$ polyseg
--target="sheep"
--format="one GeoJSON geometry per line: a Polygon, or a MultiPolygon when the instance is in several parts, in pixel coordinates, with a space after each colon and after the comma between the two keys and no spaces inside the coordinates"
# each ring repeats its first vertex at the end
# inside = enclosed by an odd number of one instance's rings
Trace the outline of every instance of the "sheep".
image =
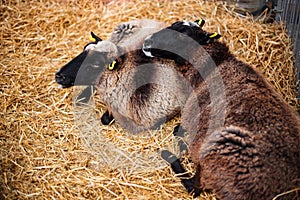
{"type": "Polygon", "coordinates": [[[74,85],[81,85],[94,84],[96,87],[101,100],[106,103],[108,110],[103,115],[101,119],[102,123],[107,124],[111,122],[113,118],[125,129],[129,132],[134,134],[151,129],[156,129],[167,120],[172,118],[180,112],[181,108],[188,96],[189,86],[185,80],[181,77],[175,69],[176,65],[174,61],[157,58],[150,58],[144,55],[141,48],[145,38],[149,35],[165,27],[163,23],[147,20],[143,20],[126,23],[117,28],[109,40],[103,41],[92,32],[93,42],[86,45],[84,51],[59,70],[56,74],[56,82],[64,88],[70,87],[74,85]]]}
{"type": "Polygon", "coordinates": [[[117,46],[121,48],[125,48],[126,47],[129,51],[137,48],[137,45],[141,44],[146,36],[164,27],[163,23],[156,22],[151,20],[141,20],[137,21],[132,21],[121,24],[117,26],[112,34],[108,40],[104,41],[99,37],[92,32],[91,33],[91,38],[93,41],[89,43],[84,46],[84,50],[77,56],[64,66],[56,72],[55,77],[56,82],[61,85],[62,88],[67,88],[71,87],[75,85],[87,85],[96,84],[96,80],[100,72],[99,69],[88,69],[90,74],[84,73],[81,78],[79,71],[81,66],[77,63],[82,63],[86,58],[89,51],[97,49],[96,51],[101,53],[97,54],[94,62],[98,62],[95,64],[104,63],[107,59],[107,57],[114,57],[113,53],[117,52],[117,46]],[[110,55],[109,52],[114,52],[110,55]],[[134,38],[136,40],[131,40],[134,38]]]}
{"type": "Polygon", "coordinates": [[[167,60],[152,58],[147,58],[140,49],[138,51],[129,53],[124,56],[117,59],[118,66],[116,71],[105,73],[104,72],[97,86],[99,94],[102,94],[104,102],[107,102],[116,120],[119,119],[119,124],[132,133],[138,133],[150,129],[155,129],[159,128],[161,124],[170,119],[180,112],[188,96],[190,88],[189,83],[182,78],[175,69],[175,63],[167,60]],[[109,90],[109,88],[118,88],[118,90],[109,90]],[[124,118],[125,115],[128,119],[124,118]]]}
{"type": "MultiPolygon", "coordinates": [[[[207,32],[202,29],[202,25],[193,22],[178,21],[170,26],[155,33],[145,39],[143,46],[143,52],[148,56],[174,60],[179,67],[178,72],[189,81],[193,89],[182,111],[182,129],[190,134],[189,146],[191,158],[196,167],[196,174],[189,179],[182,180],[187,190],[197,196],[204,190],[213,191],[219,199],[229,200],[236,199],[271,199],[277,195],[299,186],[300,170],[300,117],[280,96],[257,70],[238,59],[230,53],[226,44],[215,40],[220,38],[220,34],[207,32]]],[[[162,155],[171,165],[176,174],[186,172],[179,162],[170,151],[164,150],[162,155]]],[[[292,199],[291,195],[282,195],[279,199],[292,199]]]]}
{"type": "MultiPolygon", "coordinates": [[[[95,56],[98,63],[103,63],[107,58],[107,54],[110,50],[105,48],[109,48],[110,43],[102,42],[102,39],[96,35],[91,31],[91,38],[89,38],[93,41],[89,43],[84,46],[84,51],[75,58],[70,62],[56,72],[55,77],[56,82],[61,85],[62,88],[72,87],[76,80],[76,85],[88,85],[84,91],[77,97],[79,105],[82,103],[87,103],[91,95],[98,76],[103,72],[98,69],[90,67],[87,72],[82,71],[79,73],[81,65],[80,64],[86,59],[87,49],[94,48],[98,43],[97,51],[103,51],[103,55],[100,53],[95,56]]],[[[116,27],[114,31],[108,40],[109,41],[117,45],[126,43],[125,41],[130,41],[130,38],[137,35],[137,32],[141,37],[144,30],[143,29],[149,30],[153,29],[156,30],[156,28],[162,27],[163,24],[148,20],[140,20],[138,21],[133,21],[122,23],[116,27]]],[[[101,120],[102,124],[107,125],[112,122],[114,118],[110,110],[108,110],[102,115],[101,120]]],[[[114,52],[117,50],[113,49],[112,51],[114,52]]],[[[82,67],[81,70],[85,70],[82,67]]]]}

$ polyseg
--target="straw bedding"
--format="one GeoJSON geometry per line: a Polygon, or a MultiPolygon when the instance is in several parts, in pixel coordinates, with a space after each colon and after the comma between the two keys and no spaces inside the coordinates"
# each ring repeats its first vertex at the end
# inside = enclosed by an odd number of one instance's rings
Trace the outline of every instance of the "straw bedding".
{"type": "MultiPolygon", "coordinates": [[[[170,148],[176,152],[172,132],[173,127],[179,122],[179,118],[170,121],[160,130],[151,132],[138,136],[130,136],[116,124],[105,127],[97,124],[85,132],[80,130],[87,130],[91,123],[104,112],[104,107],[95,95],[96,106],[90,105],[79,109],[73,106],[72,101],[78,89],[60,89],[54,80],[53,73],[81,51],[88,38],[89,31],[93,31],[105,39],[120,22],[145,18],[159,20],[168,23],[183,19],[194,20],[200,17],[206,19],[205,28],[210,31],[218,31],[223,35],[222,40],[228,44],[232,52],[239,58],[260,69],[288,103],[296,108],[298,104],[295,97],[292,45],[282,24],[263,24],[260,20],[244,19],[232,13],[224,5],[200,1],[187,0],[183,2],[175,1],[166,2],[156,0],[143,2],[137,1],[66,1],[62,0],[36,1],[22,0],[24,1],[2,1],[0,7],[0,28],[1,50],[0,109],[1,113],[0,128],[0,198],[13,199],[178,199],[191,199],[171,170],[157,155],[157,151],[162,148],[170,148]],[[94,112],[95,116],[87,115],[94,112]]],[[[202,194],[202,199],[215,199],[214,194],[202,194]]],[[[192,173],[193,165],[187,162],[186,166],[192,173]]]]}

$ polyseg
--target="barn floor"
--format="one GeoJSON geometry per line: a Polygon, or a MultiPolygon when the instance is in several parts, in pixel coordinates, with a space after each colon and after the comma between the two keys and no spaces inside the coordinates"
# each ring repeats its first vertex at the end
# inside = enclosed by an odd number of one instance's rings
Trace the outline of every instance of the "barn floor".
{"type": "MultiPolygon", "coordinates": [[[[172,128],[179,122],[178,118],[169,122],[160,130],[137,136],[129,136],[116,123],[107,127],[97,125],[92,129],[97,137],[79,131],[77,116],[85,115],[73,107],[73,98],[77,89],[62,89],[54,82],[54,73],[81,51],[83,47],[89,40],[89,32],[93,31],[105,39],[120,22],[139,19],[153,19],[163,21],[169,24],[178,20],[193,20],[203,17],[206,21],[205,29],[209,31],[218,31],[223,36],[221,40],[227,43],[233,53],[242,60],[260,69],[286,101],[296,109],[299,104],[295,98],[296,92],[294,80],[292,45],[285,31],[283,24],[264,24],[261,20],[245,19],[229,11],[224,5],[195,0],[179,1],[119,1],[105,2],[88,0],[78,1],[57,0],[39,1],[24,0],[20,1],[4,1],[0,5],[0,73],[1,77],[0,82],[0,192],[0,199],[193,199],[186,192],[178,179],[174,177],[170,167],[157,156],[157,150],[166,147],[173,148],[172,128]],[[111,151],[112,147],[118,151],[111,151]]],[[[97,118],[106,109],[95,96],[96,107],[92,108],[97,118]]],[[[216,198],[213,194],[203,193],[199,199],[212,200],[216,198]]],[[[186,162],[186,167],[193,173],[193,166],[186,162]]]]}

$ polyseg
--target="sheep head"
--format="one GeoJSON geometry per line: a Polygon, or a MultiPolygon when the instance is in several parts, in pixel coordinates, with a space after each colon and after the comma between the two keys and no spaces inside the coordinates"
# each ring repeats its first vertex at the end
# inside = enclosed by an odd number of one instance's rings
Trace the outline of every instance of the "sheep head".
{"type": "Polygon", "coordinates": [[[108,40],[104,41],[99,37],[92,32],[91,35],[92,42],[85,45],[84,50],[77,56],[64,66],[55,74],[55,78],[56,82],[64,88],[71,87],[75,85],[95,85],[97,82],[97,78],[106,70],[106,66],[118,57],[118,56],[130,51],[135,50],[141,47],[144,40],[147,36],[163,28],[164,27],[163,23],[150,20],[141,20],[137,21],[134,21],[123,23],[117,27],[108,40]]]}
{"type": "Polygon", "coordinates": [[[143,47],[143,51],[147,56],[152,57],[157,57],[175,60],[186,58],[191,54],[190,49],[194,49],[189,45],[193,45],[191,41],[193,40],[196,41],[197,45],[203,45],[211,43],[222,36],[216,33],[210,33],[203,30],[202,27],[204,24],[204,20],[196,20],[195,22],[179,21],[174,23],[170,26],[157,32],[152,35],[147,37],[144,42],[143,47]],[[179,50],[182,55],[176,54],[179,50]]]}
{"type": "Polygon", "coordinates": [[[63,88],[67,88],[76,85],[92,85],[96,83],[97,78],[105,71],[105,66],[111,62],[114,57],[116,57],[118,50],[116,45],[108,41],[103,41],[93,33],[91,33],[91,37],[93,41],[86,45],[81,53],[64,66],[55,74],[55,78],[56,82],[62,86],[63,88]]]}

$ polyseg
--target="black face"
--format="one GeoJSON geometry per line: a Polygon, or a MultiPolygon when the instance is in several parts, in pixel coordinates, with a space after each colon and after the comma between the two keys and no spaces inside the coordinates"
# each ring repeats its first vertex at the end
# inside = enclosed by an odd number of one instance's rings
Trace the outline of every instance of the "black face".
{"type": "Polygon", "coordinates": [[[209,33],[203,30],[202,27],[204,23],[203,21],[198,24],[198,20],[194,22],[183,22],[181,21],[173,23],[172,25],[160,31],[145,39],[143,46],[143,51],[147,56],[154,57],[158,57],[176,60],[179,54],[183,56],[189,54],[188,50],[194,41],[196,41],[198,45],[204,45],[210,43],[216,39],[220,38],[220,35],[215,33],[209,33]]]}
{"type": "Polygon", "coordinates": [[[62,86],[63,88],[67,88],[76,85],[90,85],[94,84],[98,76],[105,70],[105,66],[111,61],[107,59],[107,53],[103,52],[99,52],[91,50],[87,50],[87,45],[95,45],[99,42],[101,42],[101,39],[92,33],[92,37],[95,41],[86,45],[83,52],[81,53],[68,63],[64,66],[55,74],[55,78],[56,82],[62,86]]]}
{"type": "Polygon", "coordinates": [[[178,32],[171,31],[168,29],[164,29],[160,31],[145,39],[143,46],[143,52],[144,52],[146,56],[153,57],[157,57],[169,59],[173,59],[174,60],[177,56],[177,54],[175,53],[177,49],[181,49],[183,48],[182,44],[177,42],[177,41],[180,36],[178,32]]]}

